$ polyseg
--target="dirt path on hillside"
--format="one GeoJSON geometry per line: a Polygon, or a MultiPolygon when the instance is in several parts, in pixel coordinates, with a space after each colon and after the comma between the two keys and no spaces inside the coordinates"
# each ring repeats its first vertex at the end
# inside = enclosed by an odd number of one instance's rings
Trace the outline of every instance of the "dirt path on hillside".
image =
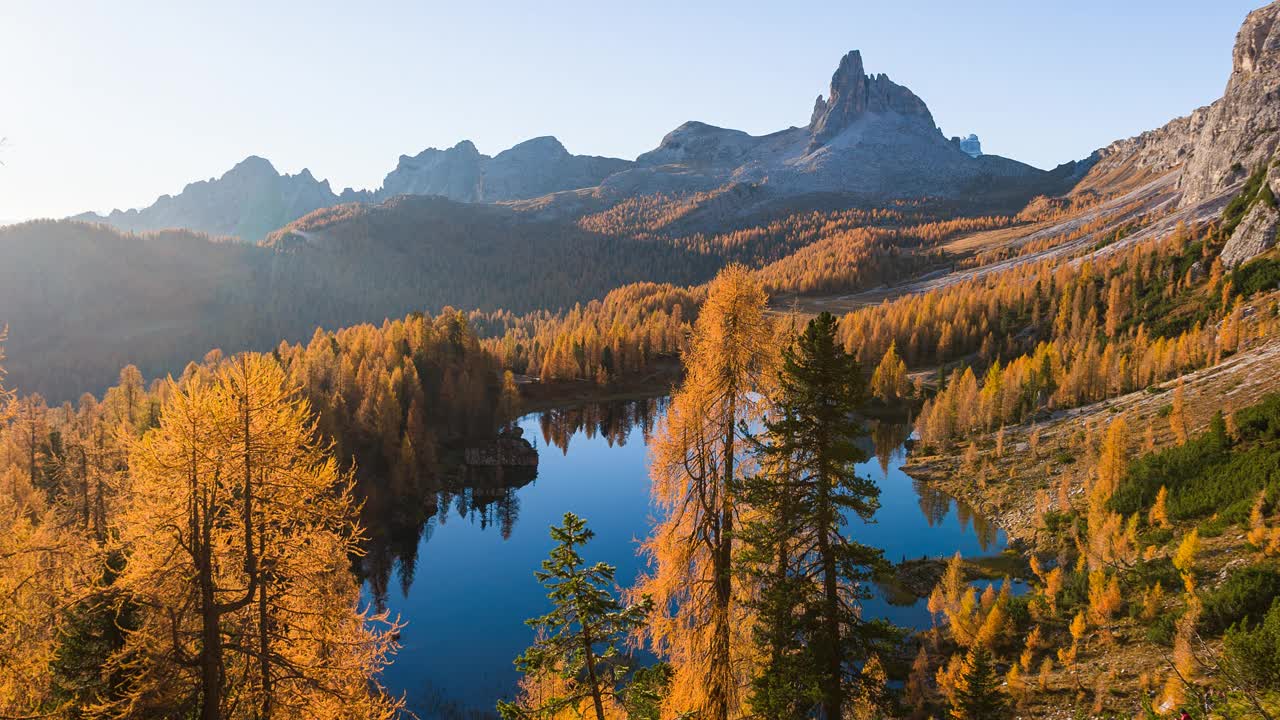
{"type": "Polygon", "coordinates": [[[1056,259],[1078,263],[1087,257],[1108,255],[1143,241],[1172,233],[1179,222],[1202,223],[1217,218],[1237,189],[1231,188],[1215,197],[1187,208],[1173,210],[1181,195],[1177,189],[1178,173],[1174,172],[1148,182],[1129,192],[1064,220],[968,234],[950,242],[943,248],[956,253],[972,253],[995,247],[1017,247],[1069,234],[1103,217],[1112,216],[1106,226],[1075,239],[1052,247],[974,268],[937,270],[897,285],[883,286],[862,292],[823,296],[799,297],[788,295],[776,297],[773,308],[782,311],[794,307],[805,314],[826,311],[840,314],[910,294],[917,294],[948,287],[973,279],[997,275],[1021,266],[1056,259]],[[1084,252],[1103,240],[1120,226],[1152,211],[1169,213],[1147,227],[1091,253],[1084,252]]]}

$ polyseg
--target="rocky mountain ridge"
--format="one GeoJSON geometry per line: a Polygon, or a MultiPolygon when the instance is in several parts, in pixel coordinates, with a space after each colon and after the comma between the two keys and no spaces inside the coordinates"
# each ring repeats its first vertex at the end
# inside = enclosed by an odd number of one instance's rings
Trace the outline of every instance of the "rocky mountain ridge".
{"type": "MultiPolygon", "coordinates": [[[[536,137],[490,157],[466,140],[446,150],[431,148],[412,156],[403,155],[378,190],[335,192],[305,171],[293,176],[278,174],[265,159],[250,157],[217,180],[193,183],[177,196],[163,196],[151,207],[99,216],[87,213],[76,219],[103,221],[129,231],[181,227],[255,241],[311,211],[348,202],[377,203],[401,194],[434,195],[470,203],[507,202],[549,219],[573,218],[642,195],[703,193],[730,186],[757,186],[742,211],[759,202],[784,203],[804,195],[837,194],[856,202],[926,197],[1005,198],[1087,191],[1115,195],[1175,171],[1180,208],[1211,203],[1240,185],[1258,167],[1274,157],[1280,135],[1280,5],[1273,4],[1250,13],[1235,40],[1232,73],[1222,98],[1158,129],[1112,143],[1085,160],[1046,172],[1006,158],[983,154],[977,136],[944,138],[923,99],[883,74],[867,74],[859,51],[846,54],[832,76],[828,94],[816,98],[808,124],[758,136],[693,120],[664,135],[658,146],[633,160],[571,155],[555,137],[536,137]]],[[[1250,234],[1269,223],[1242,223],[1250,234]]]]}
{"type": "Polygon", "coordinates": [[[1273,3],[1248,14],[1234,42],[1232,72],[1221,98],[1161,127],[1130,138],[1119,140],[1098,151],[1096,166],[1081,184],[1081,190],[1100,184],[1100,179],[1127,173],[1151,177],[1173,171],[1178,172],[1177,188],[1181,192],[1180,207],[1188,207],[1235,189],[1256,168],[1272,159],[1280,142],[1280,21],[1280,3],[1273,3]]]}
{"type": "Polygon", "coordinates": [[[630,161],[606,157],[572,155],[555,137],[543,136],[524,141],[491,157],[480,153],[471,141],[463,141],[446,151],[430,148],[415,156],[401,156],[395,169],[387,175],[381,189],[373,193],[371,199],[381,200],[401,194],[437,195],[464,202],[489,202],[526,199],[564,190],[596,185],[605,178],[632,165],[630,161]]]}
{"type": "Polygon", "coordinates": [[[907,88],[892,82],[886,74],[867,74],[859,50],[845,54],[832,77],[828,96],[816,98],[809,124],[759,136],[694,121],[687,122],[666,135],[658,147],[638,157],[634,169],[607,178],[601,189],[623,194],[704,190],[731,182],[762,184],[777,194],[790,195],[819,192],[849,193],[877,200],[932,196],[952,197],[968,193],[981,193],[990,183],[1009,178],[1044,178],[1046,172],[1006,158],[972,155],[940,132],[925,102],[907,88]]]}
{"type": "Polygon", "coordinates": [[[189,184],[179,196],[163,196],[150,207],[101,215],[87,213],[74,219],[98,221],[135,231],[182,227],[217,235],[233,235],[256,243],[275,229],[314,210],[348,202],[378,203],[400,194],[435,195],[463,202],[502,202],[547,198],[539,204],[552,215],[573,214],[578,199],[556,194],[588,191],[608,204],[644,194],[708,191],[731,183],[765,185],[771,198],[817,193],[848,193],[875,200],[981,193],[990,183],[1044,179],[1049,175],[1031,166],[975,151],[976,137],[952,142],[943,136],[924,101],[883,74],[867,74],[859,51],[846,54],[833,74],[828,95],[816,98],[809,124],[759,136],[690,120],[667,134],[656,148],[632,160],[571,154],[555,137],[531,138],[492,157],[483,154],[468,140],[446,149],[429,148],[414,156],[402,155],[377,190],[333,192],[327,182],[317,181],[307,170],[295,176],[281,175],[265,160],[252,156],[218,179],[189,184]]]}
{"type": "Polygon", "coordinates": [[[1225,267],[1236,268],[1275,246],[1280,228],[1280,216],[1274,196],[1280,192],[1280,40],[1280,1],[1249,12],[1236,36],[1232,56],[1232,71],[1221,98],[1161,127],[1113,143],[1095,153],[1096,163],[1073,191],[1112,194],[1128,191],[1159,178],[1169,186],[1169,202],[1178,209],[1175,217],[1191,220],[1228,214],[1232,219],[1222,226],[1231,234],[1220,256],[1225,267]]]}
{"type": "Polygon", "coordinates": [[[280,174],[268,160],[257,156],[249,156],[218,178],[190,183],[177,195],[162,195],[151,205],[143,209],[115,210],[105,216],[86,212],[70,219],[94,222],[104,222],[120,229],[137,232],[173,228],[186,228],[217,236],[232,236],[256,241],[274,229],[312,211],[341,202],[340,196],[334,194],[327,181],[318,180],[306,169],[295,175],[280,174]]]}
{"type": "Polygon", "coordinates": [[[280,174],[267,159],[251,155],[218,178],[190,183],[177,195],[163,195],[148,208],[113,211],[109,214],[83,213],[70,219],[105,223],[123,230],[138,232],[180,227],[216,236],[236,237],[253,243],[264,239],[270,232],[316,210],[352,202],[377,203],[402,194],[435,195],[463,202],[490,202],[531,198],[567,189],[595,185],[609,175],[631,165],[629,161],[611,158],[572,155],[555,137],[541,137],[525,141],[492,157],[480,153],[469,140],[445,150],[429,148],[415,156],[401,156],[395,169],[387,175],[381,188],[372,191],[347,189],[335,194],[327,181],[316,180],[307,168],[295,175],[280,174]]]}

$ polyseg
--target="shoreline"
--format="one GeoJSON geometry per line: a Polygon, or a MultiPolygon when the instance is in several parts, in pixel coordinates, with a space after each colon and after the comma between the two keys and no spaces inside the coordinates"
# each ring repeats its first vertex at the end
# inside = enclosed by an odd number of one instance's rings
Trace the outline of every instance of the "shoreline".
{"type": "Polygon", "coordinates": [[[520,386],[520,403],[517,416],[571,407],[584,404],[648,399],[670,394],[683,375],[683,368],[677,358],[661,358],[642,374],[636,374],[603,386],[589,380],[552,381],[548,382],[533,381],[520,386]]]}

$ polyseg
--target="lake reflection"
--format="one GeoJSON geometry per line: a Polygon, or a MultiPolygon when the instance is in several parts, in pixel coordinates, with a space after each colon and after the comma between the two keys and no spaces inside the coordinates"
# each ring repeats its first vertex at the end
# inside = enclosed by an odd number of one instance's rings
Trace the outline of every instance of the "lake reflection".
{"type": "MultiPolygon", "coordinates": [[[[575,407],[528,415],[517,421],[526,438],[539,447],[537,474],[456,472],[431,479],[388,478],[385,482],[369,482],[365,519],[370,535],[367,554],[359,563],[368,599],[406,620],[400,653],[383,679],[396,693],[406,693],[411,709],[424,718],[490,717],[496,698],[512,695],[517,677],[511,661],[533,640],[524,620],[547,611],[545,596],[533,574],[552,546],[547,528],[569,510],[586,518],[597,536],[586,550],[586,560],[614,563],[619,583],[630,584],[642,567],[635,550],[652,523],[646,464],[647,442],[666,407],[665,398],[575,407]]],[[[1006,545],[1003,533],[945,494],[919,484],[901,472],[907,428],[880,423],[863,445],[871,459],[858,468],[879,483],[881,507],[871,525],[853,518],[848,529],[858,540],[884,549],[888,560],[996,553],[1006,545]]],[[[897,605],[878,595],[866,603],[865,614],[916,627],[930,625],[924,600],[897,605]]]]}

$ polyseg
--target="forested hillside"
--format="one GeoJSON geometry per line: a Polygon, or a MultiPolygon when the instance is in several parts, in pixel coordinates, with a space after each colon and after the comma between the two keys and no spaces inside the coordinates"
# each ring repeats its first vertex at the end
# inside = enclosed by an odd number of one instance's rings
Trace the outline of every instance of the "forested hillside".
{"type": "MultiPolygon", "coordinates": [[[[933,222],[951,207],[916,203],[879,208],[791,212],[734,221],[738,228],[713,231],[656,227],[649,214],[679,213],[687,198],[655,198],[658,210],[571,222],[549,220],[498,206],[459,203],[435,197],[401,196],[378,206],[351,204],[317,211],[274,233],[257,246],[231,242],[179,230],[134,234],[74,221],[40,221],[0,228],[0,254],[8,260],[0,271],[0,321],[10,327],[11,383],[59,400],[104,387],[122,365],[134,363],[150,376],[171,373],[216,346],[227,352],[269,349],[281,340],[304,341],[318,327],[332,329],[417,312],[435,313],[449,306],[508,318],[499,324],[481,323],[485,331],[514,326],[519,315],[525,337],[576,304],[602,300],[613,289],[652,282],[684,287],[702,284],[729,261],[763,268],[774,293],[861,290],[928,270],[945,262],[934,246],[964,229],[1010,224],[1012,217],[979,217],[933,222]]],[[[530,363],[521,359],[512,366],[524,372],[530,363]]],[[[671,350],[671,338],[658,343],[671,350]]]]}
{"type": "MultiPolygon", "coordinates": [[[[509,687],[496,689],[492,705],[507,720],[668,720],[1098,717],[1274,718],[1280,715],[1280,125],[1280,1],[1249,14],[1237,38],[1227,90],[1213,105],[1047,173],[946,140],[922,100],[847,54],[808,125],[759,137],[691,121],[634,162],[572,156],[546,138],[481,162],[473,145],[402,158],[389,186],[423,193],[288,205],[289,222],[252,244],[177,229],[131,234],[99,223],[38,221],[0,228],[0,570],[0,718],[397,718],[418,711],[382,684],[401,642],[391,578],[409,596],[424,540],[454,512],[529,548],[537,541],[513,534],[521,508],[515,493],[539,476],[532,426],[567,464],[573,429],[596,418],[581,484],[536,491],[605,492],[610,512],[645,514],[644,534],[626,537],[640,564],[624,582],[611,562],[588,562],[589,518],[557,514],[545,562],[528,570],[547,592],[509,687]],[[893,557],[858,533],[879,520],[887,483],[901,481],[932,525],[980,511],[982,557],[893,557]],[[649,400],[622,424],[641,424],[648,499],[624,501],[604,453],[630,439],[611,414],[567,404],[584,396],[649,400]],[[888,621],[915,608],[923,620],[909,628],[888,621]],[[520,459],[487,450],[501,441],[524,451],[520,459]],[[884,485],[866,474],[876,451],[884,485]],[[555,407],[538,421],[521,409],[555,407]]],[[[220,188],[209,221],[219,228],[258,206],[220,188]]],[[[497,613],[513,584],[465,600],[497,613]]],[[[493,717],[450,707],[451,717],[493,717]]]]}

